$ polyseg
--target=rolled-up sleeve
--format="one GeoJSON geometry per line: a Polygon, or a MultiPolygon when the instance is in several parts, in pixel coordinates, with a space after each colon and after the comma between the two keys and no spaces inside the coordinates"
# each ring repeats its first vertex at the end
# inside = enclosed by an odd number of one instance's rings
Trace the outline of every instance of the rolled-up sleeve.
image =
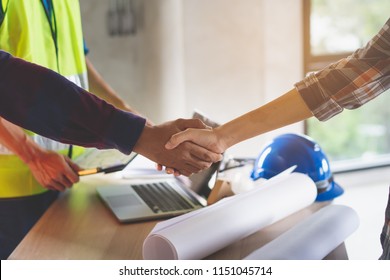
{"type": "Polygon", "coordinates": [[[294,85],[315,117],[322,121],[324,121],[343,111],[343,109],[355,109],[373,99],[385,91],[390,88],[390,18],[375,37],[371,39],[365,47],[357,50],[352,55],[333,64],[315,73],[311,73],[303,80],[294,85]]]}

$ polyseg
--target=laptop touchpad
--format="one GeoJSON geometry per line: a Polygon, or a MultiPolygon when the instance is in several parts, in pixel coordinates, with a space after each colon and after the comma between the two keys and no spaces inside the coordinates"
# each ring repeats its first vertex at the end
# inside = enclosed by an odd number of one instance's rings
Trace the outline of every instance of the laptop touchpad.
{"type": "Polygon", "coordinates": [[[121,207],[125,207],[142,205],[141,201],[139,199],[136,195],[132,194],[125,194],[127,195],[122,195],[108,196],[106,197],[108,204],[115,208],[121,207]]]}

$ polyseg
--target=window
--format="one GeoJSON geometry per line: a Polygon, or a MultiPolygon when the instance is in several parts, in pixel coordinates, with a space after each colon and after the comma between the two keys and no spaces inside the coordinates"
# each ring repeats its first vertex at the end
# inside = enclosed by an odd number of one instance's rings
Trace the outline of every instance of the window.
{"type": "MultiPolygon", "coordinates": [[[[305,73],[317,70],[348,55],[353,51],[365,45],[379,30],[389,17],[389,0],[340,0],[336,1],[320,0],[303,0],[304,6],[304,57],[305,73]]],[[[320,122],[313,118],[306,122],[306,133],[317,141],[326,153],[333,165],[343,166],[347,163],[352,163],[347,168],[363,168],[390,164],[390,111],[389,107],[390,101],[390,90],[360,108],[350,111],[346,110],[327,122],[320,122]]]]}

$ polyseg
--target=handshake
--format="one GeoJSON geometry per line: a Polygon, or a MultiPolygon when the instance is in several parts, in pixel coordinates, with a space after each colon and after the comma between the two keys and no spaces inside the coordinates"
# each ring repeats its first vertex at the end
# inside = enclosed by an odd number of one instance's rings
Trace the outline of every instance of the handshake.
{"type": "Polygon", "coordinates": [[[227,147],[218,133],[218,128],[213,129],[204,124],[200,119],[179,119],[164,123],[160,125],[150,126],[146,125],[133,150],[138,153],[158,163],[158,169],[161,170],[165,165],[167,173],[174,173],[176,176],[181,175],[189,176],[210,167],[212,163],[222,160],[222,153],[227,147]]]}

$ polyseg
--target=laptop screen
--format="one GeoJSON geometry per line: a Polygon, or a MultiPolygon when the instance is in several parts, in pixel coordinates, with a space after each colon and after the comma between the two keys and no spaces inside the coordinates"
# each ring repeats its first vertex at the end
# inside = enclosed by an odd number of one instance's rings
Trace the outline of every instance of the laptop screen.
{"type": "MultiPolygon", "coordinates": [[[[211,190],[214,185],[217,178],[218,172],[221,162],[216,162],[211,165],[211,167],[196,174],[191,175],[189,178],[191,182],[190,187],[193,191],[206,198],[207,198],[211,190]]],[[[199,119],[207,125],[213,128],[217,127],[220,125],[211,119],[201,112],[199,110],[195,109],[192,117],[199,119]]]]}

